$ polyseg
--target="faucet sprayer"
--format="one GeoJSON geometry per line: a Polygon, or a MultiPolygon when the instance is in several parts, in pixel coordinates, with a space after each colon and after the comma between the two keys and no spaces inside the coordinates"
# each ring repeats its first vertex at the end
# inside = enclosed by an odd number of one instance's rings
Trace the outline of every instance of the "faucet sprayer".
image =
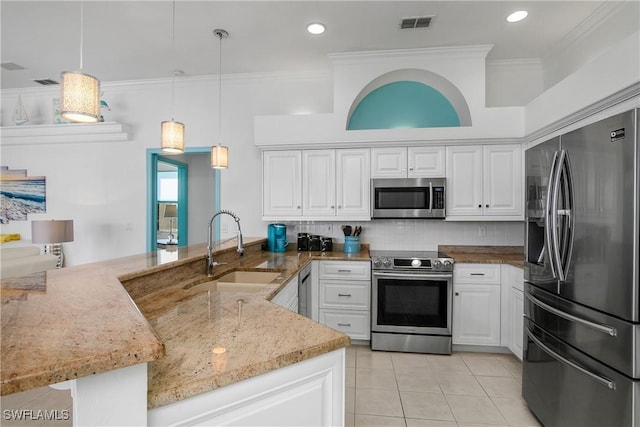
{"type": "Polygon", "coordinates": [[[212,275],[213,268],[219,264],[213,260],[213,246],[212,242],[213,238],[213,233],[212,226],[215,219],[218,215],[225,214],[231,216],[235,221],[237,225],[237,252],[241,257],[244,253],[243,241],[239,217],[232,212],[228,210],[220,210],[214,214],[209,222],[208,227],[207,261],[207,274],[210,278],[212,275]]]}

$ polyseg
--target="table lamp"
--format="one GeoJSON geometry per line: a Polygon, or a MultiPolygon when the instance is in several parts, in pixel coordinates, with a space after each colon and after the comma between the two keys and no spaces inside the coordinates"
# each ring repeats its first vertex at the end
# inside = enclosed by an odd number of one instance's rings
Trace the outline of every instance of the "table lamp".
{"type": "Polygon", "coordinates": [[[34,220],[31,224],[32,233],[31,234],[32,243],[40,243],[44,244],[44,254],[50,253],[58,257],[56,268],[63,267],[63,254],[61,242],[70,242],[74,240],[73,224],[73,220],[42,220],[38,221],[34,220]]]}
{"type": "Polygon", "coordinates": [[[164,217],[166,218],[170,218],[170,228],[168,238],[169,236],[168,244],[175,244],[174,237],[175,237],[172,231],[173,227],[173,219],[177,217],[177,205],[175,204],[169,204],[165,206],[164,217]]]}

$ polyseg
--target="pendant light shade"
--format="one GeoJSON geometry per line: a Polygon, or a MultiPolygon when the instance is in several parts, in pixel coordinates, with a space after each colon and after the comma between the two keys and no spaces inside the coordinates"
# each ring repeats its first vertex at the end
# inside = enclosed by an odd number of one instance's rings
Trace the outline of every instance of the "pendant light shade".
{"type": "Polygon", "coordinates": [[[184,153],[184,132],[185,128],[183,123],[172,120],[170,121],[163,121],[161,124],[161,150],[166,153],[173,154],[184,153]]]}
{"type": "Polygon", "coordinates": [[[98,79],[93,76],[79,72],[63,72],[61,75],[61,117],[72,122],[81,122],[85,123],[98,122],[100,113],[100,83],[98,79]]]}
{"type": "Polygon", "coordinates": [[[228,37],[229,33],[225,30],[221,29],[216,29],[213,31],[215,36],[219,38],[220,43],[219,54],[219,90],[218,94],[219,104],[219,120],[218,124],[219,128],[219,134],[218,145],[211,148],[211,167],[215,169],[228,169],[228,147],[221,145],[222,137],[222,40],[228,37]]]}
{"type": "Polygon", "coordinates": [[[212,146],[211,151],[211,162],[212,168],[217,169],[226,169],[228,166],[228,147],[220,145],[212,146]]]}
{"type": "Polygon", "coordinates": [[[66,120],[74,122],[91,123],[99,122],[100,110],[100,81],[95,77],[82,72],[83,64],[83,32],[84,2],[80,1],[80,71],[74,72],[61,72],[61,117],[66,120]]]}

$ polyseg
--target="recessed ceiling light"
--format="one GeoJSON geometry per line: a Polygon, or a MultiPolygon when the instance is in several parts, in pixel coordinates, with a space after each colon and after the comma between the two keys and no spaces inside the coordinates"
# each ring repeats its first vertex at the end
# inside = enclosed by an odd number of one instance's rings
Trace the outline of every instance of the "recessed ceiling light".
{"type": "Polygon", "coordinates": [[[506,19],[507,21],[512,23],[520,21],[526,18],[528,14],[528,12],[524,10],[520,10],[522,11],[517,11],[510,14],[506,19]]]}
{"type": "Polygon", "coordinates": [[[324,24],[320,23],[312,23],[307,26],[307,31],[312,34],[316,35],[324,33],[326,28],[324,24]]]}

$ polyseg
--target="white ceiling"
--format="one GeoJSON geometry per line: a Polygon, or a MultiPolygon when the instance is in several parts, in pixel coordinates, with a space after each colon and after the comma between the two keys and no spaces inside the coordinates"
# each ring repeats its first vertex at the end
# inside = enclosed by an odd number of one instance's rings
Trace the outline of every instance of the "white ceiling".
{"type": "MultiPolygon", "coordinates": [[[[488,58],[494,60],[542,58],[556,47],[565,45],[580,32],[616,7],[617,2],[609,1],[344,1],[196,1],[178,0],[175,5],[175,55],[172,49],[172,1],[84,1],[84,71],[106,82],[170,77],[175,68],[190,76],[218,74],[219,41],[213,34],[214,28],[224,28],[231,36],[223,41],[223,74],[330,69],[329,53],[428,47],[494,44],[488,58]],[[429,29],[399,30],[401,17],[434,16],[429,29]],[[321,21],[328,27],[325,34],[316,37],[306,33],[306,23],[321,21]],[[504,20],[507,15],[517,9],[528,9],[529,17],[520,23],[510,24],[504,20]]],[[[34,79],[51,78],[58,80],[61,71],[78,70],[80,60],[80,1],[12,1],[2,0],[0,4],[1,22],[1,61],[19,64],[26,69],[13,71],[2,69],[1,89],[35,87],[34,79]]]]}

